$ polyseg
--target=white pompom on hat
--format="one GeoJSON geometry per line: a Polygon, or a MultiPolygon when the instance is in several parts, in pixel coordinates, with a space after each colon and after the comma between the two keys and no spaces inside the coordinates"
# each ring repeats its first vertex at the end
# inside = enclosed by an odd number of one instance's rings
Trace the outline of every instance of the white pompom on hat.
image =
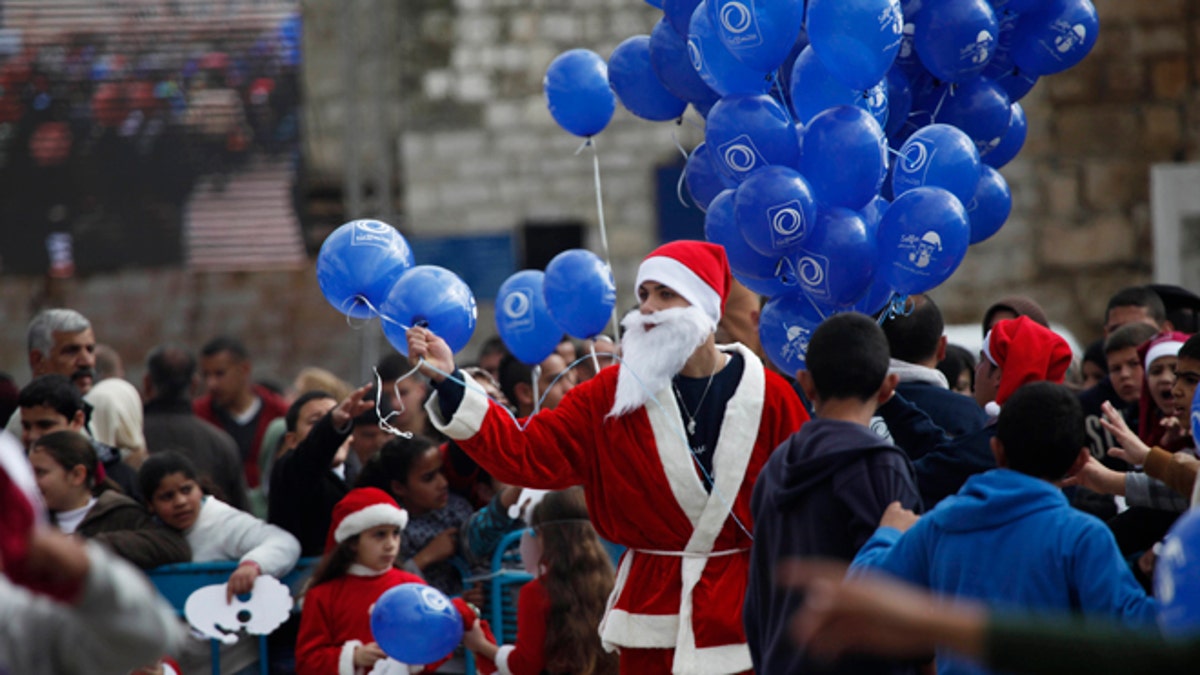
{"type": "Polygon", "coordinates": [[[377,488],[355,488],[349,492],[334,507],[326,544],[326,551],[331,550],[344,541],[374,527],[382,525],[394,525],[403,530],[408,522],[408,513],[399,507],[391,496],[377,488]]]}

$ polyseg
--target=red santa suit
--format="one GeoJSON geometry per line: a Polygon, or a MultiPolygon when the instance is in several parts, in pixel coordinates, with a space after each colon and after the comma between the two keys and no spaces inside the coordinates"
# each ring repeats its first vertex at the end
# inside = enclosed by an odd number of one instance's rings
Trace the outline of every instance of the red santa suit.
{"type": "Polygon", "coordinates": [[[527,487],[556,490],[583,484],[592,521],[600,535],[629,549],[622,557],[600,634],[606,647],[628,649],[674,649],[672,672],[706,674],[738,673],[753,668],[742,625],[742,606],[747,584],[751,524],[750,499],[756,477],[772,451],[808,418],[798,398],[784,378],[765,370],[760,360],[742,345],[720,347],[723,351],[740,353],[745,363],[743,375],[726,407],[713,457],[714,488],[707,492],[682,432],[682,416],[670,389],[656,393],[657,402],[617,417],[607,417],[613,406],[619,368],[609,368],[567,394],[557,408],[530,417],[523,431],[508,413],[474,388],[465,388],[463,400],[451,419],[442,419],[436,394],[426,408],[438,429],[455,440],[498,480],[527,487]]]}

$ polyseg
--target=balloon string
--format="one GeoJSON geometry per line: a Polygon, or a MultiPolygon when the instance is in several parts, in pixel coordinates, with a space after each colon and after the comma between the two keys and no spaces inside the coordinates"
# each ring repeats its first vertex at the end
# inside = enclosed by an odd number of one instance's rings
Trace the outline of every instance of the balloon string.
{"type": "MultiPolygon", "coordinates": [[[[706,470],[695,453],[689,452],[693,462],[712,489],[711,494],[715,495],[725,507],[729,516],[749,540],[754,541],[754,536],[733,510],[733,502],[719,490],[710,472],[706,470]]],[[[418,369],[422,364],[446,378],[463,386],[481,391],[478,385],[472,381],[471,385],[447,373],[428,363],[422,358],[418,363],[418,369]]],[[[497,407],[509,416],[520,431],[524,432],[534,415],[526,418],[524,426],[509,408],[497,404],[497,407]]],[[[591,358],[588,354],[578,358],[553,380],[547,390],[553,387],[560,379],[586,359],[591,358]]],[[[679,423],[672,428],[686,448],[690,448],[686,435],[682,419],[678,417],[679,423]]],[[[665,415],[666,409],[652,392],[649,400],[665,415]]],[[[649,392],[648,388],[638,375],[633,370],[629,371],[643,390],[649,392]]],[[[620,356],[614,353],[612,357],[615,361],[624,364],[620,356]]]]}
{"type": "Polygon", "coordinates": [[[950,84],[940,97],[937,105],[931,116],[931,119],[935,124],[943,104],[945,101],[947,96],[952,96],[952,93],[956,85],[950,84]]]}
{"type": "Polygon", "coordinates": [[[383,390],[383,382],[377,368],[373,368],[376,380],[375,395],[375,409],[379,428],[389,434],[409,439],[413,438],[413,433],[401,430],[393,426],[389,421],[392,416],[400,416],[405,412],[405,408],[402,397],[400,397],[398,389],[399,382],[413,374],[420,366],[420,361],[417,366],[396,381],[393,386],[396,394],[395,400],[400,401],[400,411],[393,410],[386,415],[380,415],[383,390]]]}
{"type": "MultiPolygon", "coordinates": [[[[588,144],[592,146],[593,156],[593,163],[594,185],[596,197],[598,221],[601,238],[602,249],[605,261],[614,284],[614,292],[616,287],[607,235],[603,206],[601,173],[597,146],[593,139],[589,139],[588,144]]],[[[614,336],[618,330],[619,322],[617,312],[616,303],[614,303],[611,314],[614,336]]]]}
{"type": "Polygon", "coordinates": [[[908,316],[914,311],[915,307],[909,306],[908,302],[909,296],[905,295],[901,295],[893,293],[885,307],[880,313],[878,323],[881,325],[886,321],[896,317],[908,316]]]}
{"type": "Polygon", "coordinates": [[[359,330],[367,325],[370,321],[369,317],[360,324],[353,323],[353,318],[351,311],[360,304],[365,306],[372,316],[378,316],[382,322],[390,323],[400,328],[405,331],[409,330],[409,326],[381,313],[371,302],[361,295],[357,295],[352,298],[348,298],[342,303],[341,308],[346,317],[347,325],[355,330],[359,330]],[[348,301],[350,304],[349,308],[346,307],[348,301]]]}
{"type": "MultiPolygon", "coordinates": [[[[689,206],[684,196],[684,189],[686,174],[686,163],[689,158],[687,151],[683,147],[679,139],[677,129],[672,131],[672,139],[676,147],[684,158],[684,169],[680,174],[676,187],[676,195],[679,202],[685,208],[689,206]]],[[[681,116],[680,121],[683,121],[681,116]]]]}
{"type": "Polygon", "coordinates": [[[800,293],[806,299],[823,321],[828,318],[825,314],[821,309],[809,295],[808,293],[800,293]]]}
{"type": "Polygon", "coordinates": [[[589,346],[590,355],[593,365],[594,372],[598,375],[601,369],[595,347],[595,340],[592,340],[589,346]]]}
{"type": "Polygon", "coordinates": [[[542,366],[539,364],[533,367],[531,372],[532,386],[534,405],[532,414],[536,414],[539,412],[541,405],[541,398],[539,395],[539,383],[542,371],[542,366]]]}

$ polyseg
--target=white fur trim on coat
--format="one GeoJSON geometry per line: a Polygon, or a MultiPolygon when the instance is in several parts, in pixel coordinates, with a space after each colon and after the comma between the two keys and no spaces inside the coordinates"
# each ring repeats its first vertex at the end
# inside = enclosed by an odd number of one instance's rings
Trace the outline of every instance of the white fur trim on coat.
{"type": "Polygon", "coordinates": [[[338,675],[356,675],[356,668],[354,662],[354,652],[357,647],[362,646],[363,642],[356,640],[350,640],[344,643],[339,656],[338,671],[338,675]]]}
{"type": "Polygon", "coordinates": [[[465,387],[463,399],[451,420],[447,421],[442,418],[437,393],[430,397],[425,406],[426,411],[435,428],[454,440],[464,440],[470,438],[480,431],[489,408],[489,397],[476,387],[465,387]]]}
{"type": "Polygon", "coordinates": [[[516,647],[512,645],[502,645],[499,648],[493,660],[499,675],[513,675],[508,663],[509,657],[516,647]]]}

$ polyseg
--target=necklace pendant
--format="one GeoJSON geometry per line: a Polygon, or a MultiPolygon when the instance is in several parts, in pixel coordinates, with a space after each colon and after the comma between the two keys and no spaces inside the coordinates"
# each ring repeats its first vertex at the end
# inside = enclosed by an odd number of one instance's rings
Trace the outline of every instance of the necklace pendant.
{"type": "Polygon", "coordinates": [[[694,419],[690,419],[687,424],[687,431],[689,435],[694,435],[696,430],[696,423],[694,419]]]}

